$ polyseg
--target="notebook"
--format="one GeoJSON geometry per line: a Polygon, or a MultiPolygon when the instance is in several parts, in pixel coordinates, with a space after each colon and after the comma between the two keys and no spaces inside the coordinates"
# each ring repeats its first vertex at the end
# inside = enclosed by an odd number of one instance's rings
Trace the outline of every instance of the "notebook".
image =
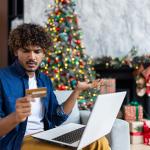
{"type": "Polygon", "coordinates": [[[79,150],[86,146],[90,144],[109,133],[111,130],[114,122],[124,99],[126,94],[126,92],[117,92],[115,93],[105,94],[97,96],[97,97],[96,101],[92,110],[86,126],[81,124],[71,123],[57,127],[56,128],[45,131],[31,135],[35,138],[59,144],[61,144],[72,147],[73,148],[79,150]],[[74,135],[69,135],[72,134],[74,135]]]}

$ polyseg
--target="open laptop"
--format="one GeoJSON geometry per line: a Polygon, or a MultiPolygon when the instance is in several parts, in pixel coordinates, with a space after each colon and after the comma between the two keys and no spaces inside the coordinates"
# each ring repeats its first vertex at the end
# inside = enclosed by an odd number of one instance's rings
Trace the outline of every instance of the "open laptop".
{"type": "Polygon", "coordinates": [[[104,136],[110,132],[119,110],[124,99],[126,94],[126,92],[119,92],[115,93],[100,95],[97,98],[89,118],[86,126],[79,124],[71,123],[57,127],[56,128],[45,131],[31,135],[34,137],[43,140],[65,145],[76,149],[79,150],[95,141],[104,136]],[[70,133],[74,135],[69,135],[70,133]]]}

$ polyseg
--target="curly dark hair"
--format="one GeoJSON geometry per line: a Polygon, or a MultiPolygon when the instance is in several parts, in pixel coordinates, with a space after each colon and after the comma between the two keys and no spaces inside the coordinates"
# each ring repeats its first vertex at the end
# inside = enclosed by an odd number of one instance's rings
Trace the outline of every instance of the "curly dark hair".
{"type": "Polygon", "coordinates": [[[50,42],[50,38],[49,38],[47,33],[45,29],[42,26],[34,24],[29,24],[31,23],[27,24],[26,23],[21,25],[20,25],[16,28],[10,32],[8,43],[10,49],[13,53],[19,49],[19,48],[23,48],[28,46],[31,45],[39,46],[44,49],[47,49],[49,46],[50,42]]]}

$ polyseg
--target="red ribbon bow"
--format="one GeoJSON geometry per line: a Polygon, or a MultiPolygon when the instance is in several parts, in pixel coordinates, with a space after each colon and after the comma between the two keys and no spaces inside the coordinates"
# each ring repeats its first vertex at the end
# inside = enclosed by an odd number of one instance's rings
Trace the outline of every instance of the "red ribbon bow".
{"type": "Polygon", "coordinates": [[[143,132],[144,144],[149,145],[150,145],[150,128],[147,124],[145,120],[144,123],[143,128],[143,132]]]}

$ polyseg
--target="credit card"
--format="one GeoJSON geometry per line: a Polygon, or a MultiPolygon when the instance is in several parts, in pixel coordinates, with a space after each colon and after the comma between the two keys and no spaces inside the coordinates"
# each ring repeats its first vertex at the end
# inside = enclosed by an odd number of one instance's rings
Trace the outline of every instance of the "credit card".
{"type": "Polygon", "coordinates": [[[43,88],[30,89],[26,89],[26,95],[32,95],[33,98],[38,98],[45,97],[47,94],[47,88],[45,87],[41,87],[43,88]]]}

